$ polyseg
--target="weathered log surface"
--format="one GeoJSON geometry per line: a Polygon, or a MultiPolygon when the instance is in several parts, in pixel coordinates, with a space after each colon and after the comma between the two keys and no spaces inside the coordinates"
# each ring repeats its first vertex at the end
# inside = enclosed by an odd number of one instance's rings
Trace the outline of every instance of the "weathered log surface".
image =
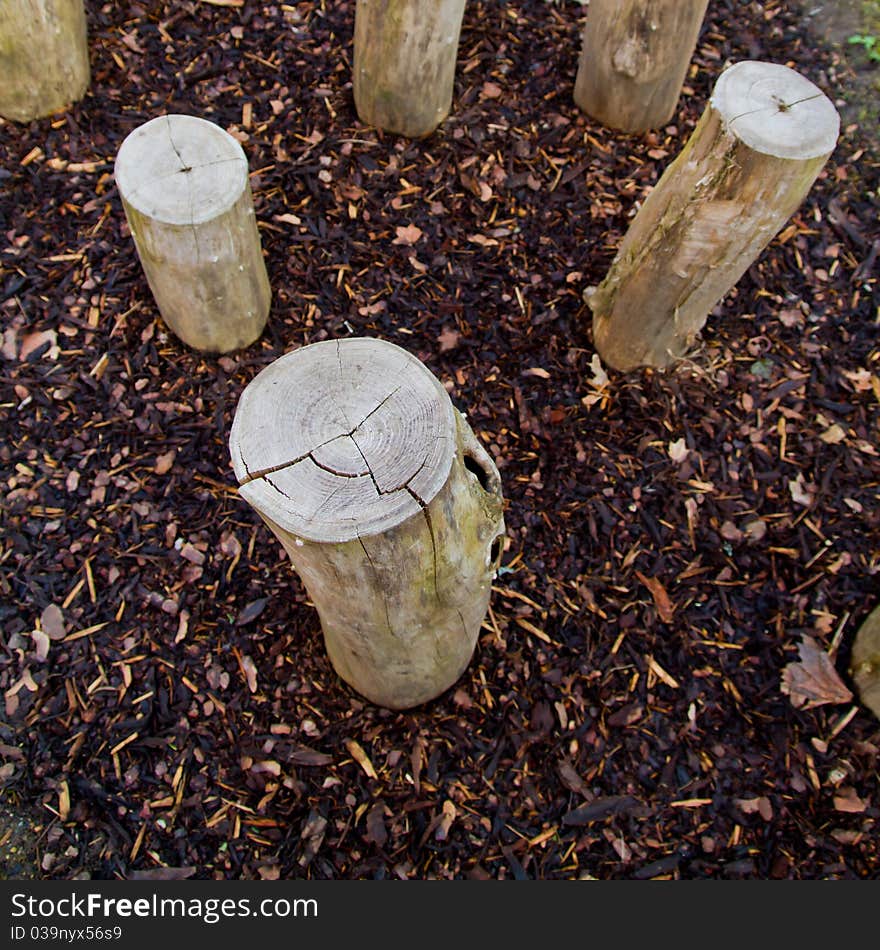
{"type": "Polygon", "coordinates": [[[452,104],[457,53],[465,0],[357,0],[355,19],[353,74],[353,92],[358,117],[365,123],[383,130],[413,138],[424,137],[433,132],[448,115],[452,104]]]}
{"type": "Polygon", "coordinates": [[[709,0],[591,0],[583,29],[581,50],[574,90],[574,101],[583,111],[609,127],[629,132],[639,132],[665,125],[673,117],[709,0]]]}
{"type": "Polygon", "coordinates": [[[90,67],[87,28],[83,0],[4,0],[0,5],[0,116],[17,122],[26,122],[52,114],[79,100],[90,85],[90,67]]]}
{"type": "Polygon", "coordinates": [[[709,103],[684,150],[667,169],[638,212],[602,284],[584,293],[593,314],[594,345],[605,364],[625,372],[641,366],[667,368],[686,355],[715,305],[727,294],[802,202],[836,144],[840,119],[831,101],[811,82],[787,66],[746,60],[727,69],[718,80],[709,103]]]}
{"type": "Polygon", "coordinates": [[[369,337],[316,343],[284,355],[262,371],[244,390],[236,410],[228,446],[242,497],[252,505],[282,543],[318,611],[330,660],[341,678],[372,702],[396,710],[433,700],[456,681],[470,661],[489,602],[491,583],[500,559],[504,528],[500,477],[495,466],[437,380],[418,359],[393,344],[369,337]]]}
{"type": "Polygon", "coordinates": [[[246,157],[239,143],[219,126],[193,116],[165,115],[149,121],[128,135],[119,150],[115,165],[116,182],[138,255],[162,318],[179,339],[195,349],[211,353],[229,352],[251,345],[263,332],[272,299],[255,218],[246,157]]]}
{"type": "Polygon", "coordinates": [[[854,683],[861,702],[880,719],[880,607],[873,610],[862,623],[856,634],[852,647],[849,671],[854,683]]]}

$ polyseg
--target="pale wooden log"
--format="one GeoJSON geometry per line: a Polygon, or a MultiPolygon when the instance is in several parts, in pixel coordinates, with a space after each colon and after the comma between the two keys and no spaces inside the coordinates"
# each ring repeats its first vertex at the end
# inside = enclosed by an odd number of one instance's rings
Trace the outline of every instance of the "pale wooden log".
{"type": "Polygon", "coordinates": [[[880,719],[880,607],[875,607],[863,622],[857,632],[852,646],[849,671],[861,702],[880,719]]]}
{"type": "Polygon", "coordinates": [[[602,283],[584,293],[593,314],[594,345],[605,364],[624,372],[643,366],[665,369],[686,355],[715,305],[727,294],[802,202],[834,148],[839,131],[839,116],[830,100],[812,83],[789,67],[746,60],[727,69],[718,80],[708,106],[684,150],[667,169],[637,213],[602,283]]]}
{"type": "Polygon", "coordinates": [[[451,108],[460,31],[466,0],[357,0],[354,35],[353,92],[357,113],[362,122],[382,130],[414,138],[424,137],[432,133],[447,116],[451,108]]]}
{"type": "Polygon", "coordinates": [[[628,132],[641,132],[665,125],[673,117],[709,0],[591,0],[583,29],[581,50],[574,90],[574,99],[579,108],[608,127],[628,132]]]}
{"type": "Polygon", "coordinates": [[[471,659],[489,602],[491,583],[500,560],[504,529],[501,481],[495,465],[450,400],[446,390],[419,360],[391,343],[368,337],[315,343],[282,356],[258,374],[245,389],[237,406],[228,445],[240,492],[280,540],[318,612],[329,658],[341,678],[372,703],[392,709],[410,708],[436,698],[459,678],[471,659]]]}
{"type": "Polygon", "coordinates": [[[208,353],[224,353],[246,347],[258,338],[265,327],[271,302],[271,293],[255,217],[246,157],[239,143],[222,128],[204,119],[182,115],[166,115],[152,119],[126,136],[114,162],[116,183],[138,255],[162,318],[177,337],[193,348],[208,353]]]}
{"type": "Polygon", "coordinates": [[[83,0],[1,0],[0,5],[0,116],[18,122],[26,122],[52,114],[79,100],[91,84],[87,28],[83,0]]]}

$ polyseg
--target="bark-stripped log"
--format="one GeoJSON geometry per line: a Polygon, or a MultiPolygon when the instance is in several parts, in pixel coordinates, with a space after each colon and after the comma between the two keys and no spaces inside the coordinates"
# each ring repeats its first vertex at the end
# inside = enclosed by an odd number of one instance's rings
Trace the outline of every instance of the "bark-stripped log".
{"type": "Polygon", "coordinates": [[[357,0],[354,35],[353,92],[357,113],[362,122],[382,130],[414,138],[428,136],[449,114],[452,102],[459,38],[466,0],[357,0]]]}
{"type": "Polygon", "coordinates": [[[254,212],[246,158],[240,144],[218,125],[193,116],[167,115],[152,119],[128,135],[119,150],[115,165],[116,182],[138,255],[162,318],[183,343],[206,353],[225,353],[251,345],[263,332],[271,302],[271,293],[254,212]]]}
{"type": "Polygon", "coordinates": [[[498,470],[438,381],[419,360],[393,344],[368,337],[315,343],[282,356],[257,375],[244,390],[236,410],[228,447],[241,494],[279,538],[318,612],[329,658],[340,677],[374,704],[393,709],[411,708],[437,697],[457,680],[470,661],[489,602],[491,583],[500,560],[504,529],[501,484],[498,470]]]}
{"type": "Polygon", "coordinates": [[[856,688],[861,703],[871,710],[876,717],[880,719],[880,607],[875,607],[861,625],[855,637],[852,647],[849,673],[856,688]]]}
{"type": "Polygon", "coordinates": [[[574,99],[579,108],[608,127],[628,132],[640,132],[665,125],[673,116],[700,31],[708,0],[591,0],[583,29],[581,51],[574,89],[574,99]]]}
{"type": "Polygon", "coordinates": [[[90,71],[87,26],[83,0],[1,0],[0,5],[0,116],[18,122],[26,122],[52,114],[79,100],[85,94],[90,82],[90,71]]]}
{"type": "Polygon", "coordinates": [[[593,312],[594,344],[604,363],[625,372],[643,366],[665,369],[687,354],[713,307],[723,298],[800,205],[836,145],[840,119],[831,101],[805,77],[783,65],[746,61],[728,68],[720,77],[701,120],[679,157],[669,166],[636,215],[605,278],[598,287],[586,290],[585,298],[593,312]]]}

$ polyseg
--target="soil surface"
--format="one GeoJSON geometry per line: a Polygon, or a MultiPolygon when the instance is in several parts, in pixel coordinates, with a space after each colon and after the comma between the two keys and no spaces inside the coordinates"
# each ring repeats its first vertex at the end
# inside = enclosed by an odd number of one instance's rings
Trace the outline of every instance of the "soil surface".
{"type": "Polygon", "coordinates": [[[87,2],[93,80],[88,94],[66,112],[26,124],[0,124],[0,426],[0,528],[1,850],[19,849],[1,871],[10,877],[80,878],[877,879],[879,719],[859,701],[847,665],[855,631],[878,602],[880,487],[877,260],[880,163],[867,128],[847,112],[837,148],[803,205],[711,315],[695,353],[671,372],[613,373],[598,362],[582,291],[601,280],[637,207],[692,132],[722,68],[747,57],[793,65],[843,108],[855,69],[839,47],[818,40],[788,2],[711,2],[674,122],[640,137],[611,132],[580,113],[571,101],[584,7],[576,2],[469,0],[462,31],[452,113],[435,134],[415,142],[360,124],[350,92],[354,3],[87,2]],[[317,616],[277,541],[237,493],[226,444],[239,394],[259,370],[296,346],[351,335],[377,336],[408,348],[438,376],[500,467],[509,535],[478,646],[460,682],[433,702],[402,714],[374,707],[340,681],[326,657],[317,616]],[[167,111],[203,116],[239,138],[250,163],[257,216],[274,297],[267,331],[247,350],[215,359],[187,349],[162,324],[140,267],[113,182],[113,160],[126,134],[167,111]]]}

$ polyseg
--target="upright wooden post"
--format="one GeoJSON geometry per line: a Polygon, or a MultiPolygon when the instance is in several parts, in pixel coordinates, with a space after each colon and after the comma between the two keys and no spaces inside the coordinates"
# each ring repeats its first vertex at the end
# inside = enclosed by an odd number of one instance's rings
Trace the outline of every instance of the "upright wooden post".
{"type": "Polygon", "coordinates": [[[18,122],[26,122],[49,115],[80,99],[89,87],[90,72],[87,27],[83,0],[1,0],[0,5],[0,116],[18,122]]]}
{"type": "Polygon", "coordinates": [[[673,116],[709,0],[590,0],[582,36],[582,44],[574,91],[574,101],[583,111],[609,127],[629,132],[640,132],[665,125],[673,116]]]}
{"type": "Polygon", "coordinates": [[[115,165],[115,180],[143,269],[163,320],[182,341],[201,352],[222,353],[248,346],[260,336],[267,320],[271,294],[255,218],[246,157],[239,143],[219,126],[199,118],[182,115],[166,115],[152,119],[129,134],[120,146],[115,165]]]}
{"type": "Polygon", "coordinates": [[[745,60],[722,72],[694,134],[640,207],[603,282],[584,294],[593,312],[594,345],[605,364],[626,372],[642,365],[665,369],[686,354],[715,304],[730,290],[802,202],[834,148],[839,131],[839,116],[830,100],[811,82],[787,66],[745,60]]]}
{"type": "Polygon", "coordinates": [[[495,465],[451,402],[446,390],[419,360],[395,345],[371,337],[315,343],[283,355],[259,373],[245,389],[237,406],[228,445],[240,492],[280,540],[318,612],[329,657],[339,676],[371,702],[392,709],[410,708],[435,698],[456,681],[470,661],[489,602],[491,582],[500,561],[504,529],[501,481],[495,465]]]}
{"type": "Polygon", "coordinates": [[[386,131],[414,138],[428,136],[448,115],[452,102],[459,37],[466,0],[357,0],[355,18],[353,76],[353,93],[358,116],[364,123],[386,131]]]}

